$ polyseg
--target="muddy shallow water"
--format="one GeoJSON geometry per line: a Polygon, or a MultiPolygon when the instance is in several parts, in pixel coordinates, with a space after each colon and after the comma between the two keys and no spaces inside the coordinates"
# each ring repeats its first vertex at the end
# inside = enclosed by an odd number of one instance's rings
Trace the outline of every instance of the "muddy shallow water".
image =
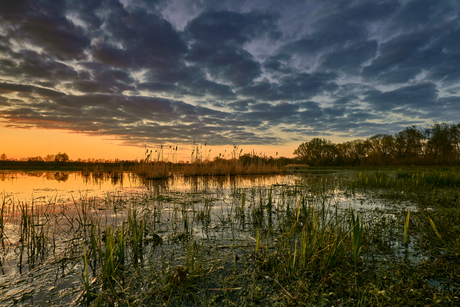
{"type": "MultiPolygon", "coordinates": [[[[128,219],[128,214],[133,206],[147,221],[146,241],[159,237],[163,243],[160,247],[146,247],[146,253],[149,259],[157,259],[171,252],[181,259],[180,245],[185,236],[193,236],[196,240],[222,247],[230,245],[235,246],[247,246],[255,243],[254,229],[248,226],[258,223],[254,210],[258,210],[269,201],[273,212],[273,219],[280,217],[289,209],[289,204],[297,204],[301,198],[322,212],[347,212],[352,208],[364,218],[377,216],[390,220],[398,218],[401,211],[408,210],[415,211],[416,207],[409,203],[384,201],[370,195],[338,189],[336,185],[310,186],[311,182],[325,180],[329,181],[340,180],[347,175],[331,173],[303,175],[293,174],[289,175],[201,178],[174,177],[164,181],[143,181],[133,174],[127,173],[118,178],[86,176],[73,172],[51,172],[17,173],[0,173],[0,204],[2,212],[0,246],[0,305],[61,305],[78,304],[83,292],[83,274],[84,268],[82,246],[86,244],[90,224],[120,226],[128,219]]],[[[401,252],[401,257],[407,256],[407,245],[404,249],[395,242],[393,247],[401,252]]],[[[423,256],[411,256],[414,260],[419,261],[423,256]]],[[[258,227],[266,228],[263,221],[258,227]]],[[[244,248],[236,252],[243,253],[244,248]]]]}

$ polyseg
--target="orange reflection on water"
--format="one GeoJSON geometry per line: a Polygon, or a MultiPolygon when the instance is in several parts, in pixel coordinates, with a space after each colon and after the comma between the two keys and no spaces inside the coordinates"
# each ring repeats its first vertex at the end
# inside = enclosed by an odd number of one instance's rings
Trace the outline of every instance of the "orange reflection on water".
{"type": "Polygon", "coordinates": [[[52,199],[57,202],[63,201],[65,202],[83,196],[100,196],[106,193],[132,187],[143,188],[142,184],[126,173],[122,178],[115,179],[105,178],[97,178],[90,176],[83,176],[79,173],[75,172],[4,172],[0,174],[0,192],[12,198],[17,202],[43,202],[52,199]]]}
{"type": "Polygon", "coordinates": [[[114,178],[92,174],[85,176],[78,172],[51,172],[6,172],[0,173],[0,192],[6,196],[13,198],[14,202],[32,202],[36,204],[45,203],[66,203],[84,197],[97,197],[104,196],[109,193],[120,192],[125,193],[141,193],[154,191],[158,193],[177,192],[194,193],[217,189],[231,191],[238,188],[258,186],[268,186],[275,184],[291,182],[293,177],[278,175],[273,176],[213,177],[194,177],[190,178],[178,177],[173,177],[166,180],[143,181],[133,174],[129,173],[124,173],[119,177],[114,178]]]}

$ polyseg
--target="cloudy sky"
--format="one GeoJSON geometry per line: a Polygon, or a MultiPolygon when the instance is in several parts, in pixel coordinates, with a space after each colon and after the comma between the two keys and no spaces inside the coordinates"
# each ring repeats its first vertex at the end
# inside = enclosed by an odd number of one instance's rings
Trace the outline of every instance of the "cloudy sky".
{"type": "Polygon", "coordinates": [[[314,137],[323,137],[336,142],[366,137],[381,133],[395,133],[410,125],[425,126],[437,122],[459,122],[460,116],[460,5],[457,0],[344,1],[332,0],[247,0],[82,0],[74,1],[17,0],[0,1],[0,152],[20,157],[19,144],[28,144],[28,151],[21,156],[44,155],[50,150],[68,151],[71,158],[96,156],[105,147],[107,157],[134,158],[142,153],[133,146],[177,145],[182,150],[189,150],[193,142],[214,146],[216,155],[220,147],[236,144],[248,152],[253,148],[274,156],[276,151],[288,157],[299,144],[314,137]]]}

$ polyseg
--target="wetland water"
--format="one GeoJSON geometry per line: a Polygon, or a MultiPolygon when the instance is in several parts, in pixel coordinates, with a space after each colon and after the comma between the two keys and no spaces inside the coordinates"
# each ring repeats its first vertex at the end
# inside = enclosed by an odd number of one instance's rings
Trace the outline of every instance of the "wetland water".
{"type": "MultiPolygon", "coordinates": [[[[240,269],[257,266],[257,254],[262,246],[276,245],[281,233],[286,233],[292,225],[305,226],[310,219],[316,227],[324,227],[334,221],[337,228],[347,224],[350,209],[357,213],[368,225],[382,223],[382,218],[388,226],[400,220],[404,212],[418,210],[411,203],[396,200],[385,201],[370,194],[342,188],[340,183],[351,174],[333,172],[263,176],[196,178],[175,177],[164,181],[143,181],[133,174],[125,173],[115,178],[90,174],[85,176],[75,172],[10,172],[0,174],[0,205],[2,214],[0,240],[0,305],[80,305],[115,287],[132,287],[132,291],[142,291],[142,285],[133,286],[122,276],[113,286],[114,277],[106,277],[108,259],[118,259],[119,263],[110,274],[116,275],[121,266],[140,275],[139,280],[150,274],[170,275],[167,285],[176,285],[207,264],[206,272],[218,272],[218,279],[209,278],[206,282],[207,290],[192,299],[197,300],[209,299],[209,291],[222,288],[221,281],[240,269]],[[113,248],[114,254],[107,255],[108,236],[113,237],[115,242],[126,241],[126,246],[113,248]],[[245,259],[255,251],[255,255],[243,264],[236,259],[245,259]]],[[[401,230],[379,225],[381,243],[393,249],[392,256],[409,258],[418,262],[424,259],[423,253],[413,253],[415,240],[408,245],[395,238],[401,230]]],[[[171,305],[188,303],[190,298],[181,294],[180,299],[171,305]]],[[[240,284],[233,289],[245,289],[240,284]]],[[[146,301],[156,302],[157,297],[146,301]]]]}

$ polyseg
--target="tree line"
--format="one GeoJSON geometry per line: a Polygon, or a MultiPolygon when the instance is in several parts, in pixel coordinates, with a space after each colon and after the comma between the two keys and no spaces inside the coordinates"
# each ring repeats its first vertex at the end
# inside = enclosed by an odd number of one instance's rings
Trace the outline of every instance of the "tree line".
{"type": "MultiPolygon", "coordinates": [[[[69,162],[70,160],[68,154],[59,152],[58,154],[50,154],[44,157],[40,156],[27,157],[27,161],[30,162],[58,162],[60,163],[65,162],[69,162]]],[[[4,153],[0,155],[0,161],[4,162],[8,160],[7,155],[4,153]]]]}
{"type": "Polygon", "coordinates": [[[59,153],[54,155],[52,154],[45,156],[44,158],[40,156],[33,157],[29,157],[28,156],[27,161],[32,162],[38,162],[36,161],[43,162],[61,162],[59,163],[65,162],[69,162],[69,157],[65,152],[63,153],[59,152],[59,153]]]}
{"type": "Polygon", "coordinates": [[[435,123],[429,128],[418,128],[414,126],[407,127],[403,130],[392,135],[388,134],[378,134],[364,140],[360,139],[336,144],[324,138],[315,138],[299,145],[293,153],[300,162],[318,166],[344,166],[348,165],[363,166],[412,165],[449,165],[460,164],[460,124],[435,123]]]}

